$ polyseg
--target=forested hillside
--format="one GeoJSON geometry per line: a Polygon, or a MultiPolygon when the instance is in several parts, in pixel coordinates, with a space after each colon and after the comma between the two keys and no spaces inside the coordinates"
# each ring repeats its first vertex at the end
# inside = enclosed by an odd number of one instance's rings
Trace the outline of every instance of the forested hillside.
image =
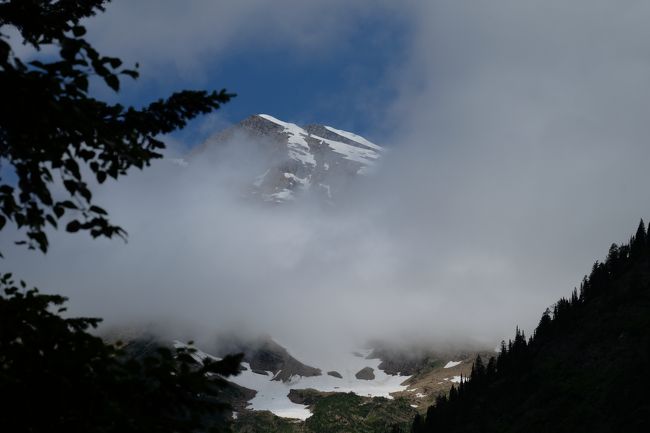
{"type": "Polygon", "coordinates": [[[518,328],[514,340],[502,344],[500,355],[487,361],[477,358],[469,380],[452,389],[448,397],[439,397],[436,404],[428,409],[426,417],[417,416],[412,427],[414,433],[437,432],[646,432],[650,426],[650,238],[642,221],[628,245],[612,245],[604,263],[596,262],[590,274],[568,299],[562,299],[543,314],[537,328],[528,340],[518,328]]]}

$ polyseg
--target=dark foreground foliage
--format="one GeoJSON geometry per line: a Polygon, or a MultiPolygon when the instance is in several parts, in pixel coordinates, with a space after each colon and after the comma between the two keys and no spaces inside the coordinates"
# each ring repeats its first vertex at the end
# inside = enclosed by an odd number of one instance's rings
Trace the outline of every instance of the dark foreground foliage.
{"type": "MultiPolygon", "coordinates": [[[[225,91],[181,91],[141,107],[127,107],[98,100],[90,87],[101,83],[118,93],[122,77],[138,78],[137,66],[126,69],[119,58],[101,55],[86,39],[82,20],[104,11],[107,0],[0,0],[0,187],[0,230],[12,224],[21,234],[16,243],[47,252],[46,224],[55,228],[62,222],[68,232],[86,231],[93,237],[127,236],[124,230],[110,222],[108,212],[95,204],[88,183],[120,178],[133,168],[143,168],[162,155],[161,135],[179,129],[196,116],[213,111],[234,96],[225,91]],[[21,58],[14,49],[16,43],[22,43],[42,54],[21,58]],[[19,34],[20,39],[9,42],[9,34],[19,34]]],[[[194,360],[191,349],[158,349],[143,357],[134,357],[88,332],[98,324],[99,319],[62,317],[64,298],[27,289],[23,283],[16,287],[9,274],[0,275],[0,432],[78,432],[125,433],[190,432],[221,429],[224,405],[218,400],[227,375],[236,374],[241,356],[228,357],[218,362],[194,360]]]]}
{"type": "Polygon", "coordinates": [[[604,432],[650,432],[650,238],[642,221],[628,245],[612,245],[605,263],[595,263],[589,277],[585,277],[579,290],[574,290],[570,298],[561,300],[544,313],[532,337],[528,339],[517,329],[514,340],[502,344],[500,355],[487,361],[477,358],[469,380],[452,389],[448,397],[439,397],[436,405],[429,408],[426,417],[417,416],[412,427],[413,433],[436,432],[604,432]]]}
{"type": "Polygon", "coordinates": [[[92,84],[103,83],[118,93],[121,77],[138,78],[137,68],[125,68],[119,58],[101,55],[85,38],[86,30],[80,21],[103,11],[107,0],[0,0],[0,164],[5,164],[0,182],[0,230],[8,223],[13,223],[26,237],[17,241],[46,252],[48,245],[46,225],[57,227],[62,219],[68,232],[87,231],[94,237],[127,236],[121,227],[112,224],[106,211],[94,203],[87,178],[102,184],[107,178],[117,179],[133,167],[142,168],[161,155],[165,146],[159,136],[184,127],[189,120],[214,110],[234,96],[226,91],[181,91],[140,108],[112,104],[96,99],[90,89],[92,84]],[[13,29],[18,30],[25,44],[37,50],[48,49],[53,53],[29,61],[18,57],[5,37],[13,29]]]}
{"type": "Polygon", "coordinates": [[[221,431],[225,429],[224,405],[218,397],[226,383],[224,377],[237,373],[242,356],[229,356],[218,362],[209,359],[199,362],[193,357],[192,349],[183,348],[173,351],[162,347],[144,357],[132,357],[117,346],[109,344],[87,332],[98,325],[98,318],[61,318],[65,298],[55,295],[44,295],[34,289],[26,290],[23,283],[15,286],[10,274],[0,275],[0,396],[0,431],[15,433],[25,432],[110,433],[167,433],[205,431],[221,431]]]}

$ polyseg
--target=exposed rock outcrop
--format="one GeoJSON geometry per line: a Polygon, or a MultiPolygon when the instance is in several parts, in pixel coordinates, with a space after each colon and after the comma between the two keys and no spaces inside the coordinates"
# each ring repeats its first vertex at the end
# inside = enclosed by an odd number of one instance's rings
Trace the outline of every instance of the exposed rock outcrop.
{"type": "Polygon", "coordinates": [[[365,367],[355,374],[355,378],[362,380],[374,380],[375,378],[374,369],[370,367],[365,367]]]}

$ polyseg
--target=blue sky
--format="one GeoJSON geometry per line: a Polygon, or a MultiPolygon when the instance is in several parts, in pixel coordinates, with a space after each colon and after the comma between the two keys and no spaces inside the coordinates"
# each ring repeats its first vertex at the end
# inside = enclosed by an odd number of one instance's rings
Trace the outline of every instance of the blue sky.
{"type": "MultiPolygon", "coordinates": [[[[302,124],[322,123],[353,131],[376,140],[386,132],[385,111],[395,99],[398,91],[394,77],[397,68],[406,61],[409,40],[411,36],[409,24],[402,16],[384,8],[368,8],[354,18],[350,25],[345,25],[343,30],[332,26],[332,33],[342,33],[333,39],[329,35],[326,42],[310,43],[309,47],[296,47],[294,42],[273,41],[275,35],[262,32],[249,40],[236,41],[217,55],[198,55],[189,63],[195,63],[189,72],[182,67],[170,67],[168,62],[158,58],[149,63],[147,55],[140,59],[139,52],[131,53],[127,47],[109,44],[103,52],[140,62],[142,76],[136,83],[125,83],[119,95],[111,95],[101,90],[99,95],[128,104],[139,105],[181,89],[226,89],[238,95],[218,112],[218,121],[209,122],[217,129],[256,113],[268,113],[280,118],[302,124]]],[[[191,147],[214,131],[205,126],[206,119],[202,118],[193,122],[184,130],[173,135],[191,147]]],[[[106,18],[100,15],[99,20],[111,19],[111,8],[116,7],[110,3],[106,18]]]]}
{"type": "MultiPolygon", "coordinates": [[[[251,47],[234,52],[217,63],[208,65],[207,73],[210,77],[206,88],[226,88],[239,95],[224,107],[221,114],[227,121],[236,122],[251,114],[266,113],[302,124],[315,123],[327,124],[366,135],[371,139],[378,139],[382,129],[380,120],[381,104],[388,104],[395,97],[396,91],[388,77],[395,62],[403,61],[408,30],[387,16],[380,16],[362,23],[344,44],[323,53],[315,53],[311,58],[294,58],[290,52],[275,48],[259,48],[251,47]],[[369,110],[368,105],[376,105],[369,110]]],[[[181,82],[180,86],[191,87],[191,81],[181,82]]]]}
{"type": "Polygon", "coordinates": [[[254,112],[269,112],[281,118],[292,119],[304,122],[323,122],[362,132],[369,132],[376,128],[372,114],[364,110],[364,104],[378,102],[377,90],[381,91],[383,98],[389,101],[394,95],[395,90],[386,79],[394,62],[403,61],[407,29],[387,16],[376,16],[360,21],[357,29],[340,45],[323,53],[316,52],[307,58],[293,58],[291,53],[278,49],[258,49],[252,48],[233,53],[218,64],[213,66],[215,87],[223,82],[227,87],[239,92],[239,96],[228,109],[227,117],[233,121],[254,112]]]}

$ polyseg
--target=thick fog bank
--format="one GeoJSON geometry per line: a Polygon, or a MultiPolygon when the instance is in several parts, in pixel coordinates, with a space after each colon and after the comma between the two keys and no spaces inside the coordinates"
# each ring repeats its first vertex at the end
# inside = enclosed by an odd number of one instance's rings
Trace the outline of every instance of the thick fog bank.
{"type": "MultiPolygon", "coordinates": [[[[384,115],[393,132],[377,142],[390,148],[381,166],[338,199],[336,206],[325,207],[307,200],[284,206],[270,206],[245,198],[244,184],[263,172],[265,160],[244,146],[225,149],[210,158],[194,158],[187,167],[164,159],[142,173],[133,173],[117,183],[96,189],[96,198],[129,233],[129,244],[53,232],[52,249],[46,256],[9,247],[14,234],[2,231],[3,267],[45,289],[70,296],[73,314],[105,316],[108,323],[164,323],[166,327],[204,335],[224,329],[269,334],[297,352],[313,353],[336,344],[358,345],[370,339],[435,344],[460,341],[491,346],[512,335],[516,324],[530,332],[544,309],[576,286],[595,260],[603,258],[612,242],[625,242],[642,216],[650,217],[650,189],[648,185],[650,88],[649,27],[650,5],[640,2],[499,0],[491,2],[445,2],[407,3],[400,14],[409,17],[413,31],[406,63],[395,66],[394,83],[401,96],[386,107],[368,107],[384,115]]],[[[336,41],[324,38],[311,49],[332,48],[336,41]]],[[[184,146],[171,144],[170,157],[181,157],[184,146]]]]}

